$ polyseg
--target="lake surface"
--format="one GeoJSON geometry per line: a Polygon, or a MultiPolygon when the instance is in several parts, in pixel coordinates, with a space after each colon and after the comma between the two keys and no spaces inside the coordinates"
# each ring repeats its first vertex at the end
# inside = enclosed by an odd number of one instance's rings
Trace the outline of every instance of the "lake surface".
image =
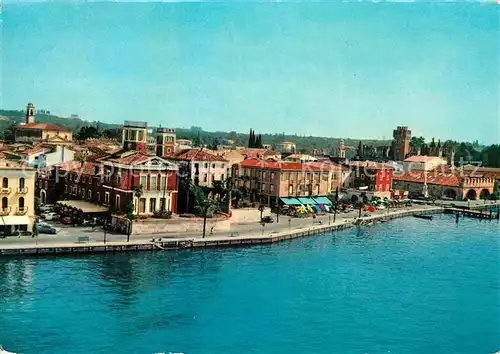
{"type": "Polygon", "coordinates": [[[57,258],[0,259],[0,342],[7,350],[22,353],[244,353],[492,353],[500,349],[500,239],[498,222],[462,218],[457,226],[453,216],[439,215],[432,221],[410,218],[267,246],[170,252],[153,252],[57,258]]]}

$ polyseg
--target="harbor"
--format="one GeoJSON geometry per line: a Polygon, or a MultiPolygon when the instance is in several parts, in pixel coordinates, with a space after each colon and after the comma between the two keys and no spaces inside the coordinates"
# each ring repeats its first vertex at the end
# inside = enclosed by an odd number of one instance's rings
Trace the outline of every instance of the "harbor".
{"type": "Polygon", "coordinates": [[[443,207],[429,206],[402,210],[394,210],[386,213],[370,216],[365,216],[344,220],[339,220],[330,224],[319,223],[308,227],[299,227],[279,232],[266,233],[262,231],[260,235],[256,233],[247,235],[241,235],[235,232],[228,236],[214,236],[205,238],[199,237],[192,238],[180,237],[156,238],[145,241],[123,242],[81,242],[34,245],[24,245],[20,247],[16,245],[0,245],[0,256],[24,256],[69,255],[76,255],[101,253],[176,250],[191,248],[230,247],[270,244],[331,232],[335,232],[358,226],[368,226],[378,223],[386,222],[393,219],[410,216],[417,213],[426,215],[443,212],[443,207]]]}

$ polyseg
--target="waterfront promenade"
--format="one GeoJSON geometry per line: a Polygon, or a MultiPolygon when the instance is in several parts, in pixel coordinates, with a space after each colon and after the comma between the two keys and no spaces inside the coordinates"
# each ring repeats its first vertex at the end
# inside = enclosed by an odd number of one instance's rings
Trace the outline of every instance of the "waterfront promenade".
{"type": "Polygon", "coordinates": [[[362,216],[358,217],[359,211],[337,214],[335,222],[333,222],[333,215],[323,215],[316,218],[291,218],[280,215],[280,221],[262,226],[256,222],[235,225],[230,231],[210,234],[208,230],[204,239],[200,232],[194,233],[180,233],[160,235],[139,235],[132,237],[128,243],[125,235],[106,235],[106,243],[104,243],[104,233],[100,230],[91,231],[91,229],[76,230],[68,229],[69,231],[61,235],[40,235],[36,238],[28,237],[13,237],[0,240],[0,255],[16,255],[105,252],[172,249],[185,248],[247,245],[278,242],[294,238],[307,236],[330,231],[335,231],[361,224],[367,224],[381,220],[385,220],[412,215],[416,213],[428,213],[441,212],[443,208],[438,206],[414,205],[414,206],[395,209],[378,210],[373,213],[362,212],[362,216]],[[89,242],[77,242],[77,238],[83,235],[89,236],[89,242]]]}

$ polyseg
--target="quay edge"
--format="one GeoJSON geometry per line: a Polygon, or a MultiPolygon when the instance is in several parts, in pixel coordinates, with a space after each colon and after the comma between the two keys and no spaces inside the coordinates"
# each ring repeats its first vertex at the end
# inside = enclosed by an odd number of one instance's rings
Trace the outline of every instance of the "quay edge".
{"type": "Polygon", "coordinates": [[[163,251],[196,248],[250,246],[255,245],[270,244],[311,236],[322,233],[340,231],[353,227],[366,225],[366,223],[384,220],[390,220],[403,217],[410,216],[416,213],[423,214],[429,214],[440,213],[444,210],[441,206],[431,208],[403,211],[388,214],[364,217],[355,220],[362,220],[361,224],[351,221],[329,225],[319,225],[306,229],[297,229],[286,231],[264,236],[258,236],[226,237],[222,239],[186,239],[166,240],[159,242],[141,242],[137,243],[117,242],[105,244],[101,243],[91,244],[87,243],[79,244],[75,243],[70,246],[57,245],[51,246],[45,245],[41,245],[29,247],[9,248],[0,248],[0,257],[20,257],[62,255],[74,255],[108,253],[140,251],[163,251]]]}

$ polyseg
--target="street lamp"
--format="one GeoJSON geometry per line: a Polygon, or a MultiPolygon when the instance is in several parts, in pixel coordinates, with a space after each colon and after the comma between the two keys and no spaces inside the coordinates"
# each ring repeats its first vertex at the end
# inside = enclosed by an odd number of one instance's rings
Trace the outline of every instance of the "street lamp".
{"type": "Polygon", "coordinates": [[[204,217],[203,229],[203,233],[202,238],[205,238],[206,234],[206,221],[209,208],[213,205],[213,201],[207,199],[202,202],[203,213],[204,217]]]}
{"type": "Polygon", "coordinates": [[[264,208],[264,206],[263,205],[259,205],[258,209],[260,212],[260,220],[262,221],[263,214],[264,208]]]}

